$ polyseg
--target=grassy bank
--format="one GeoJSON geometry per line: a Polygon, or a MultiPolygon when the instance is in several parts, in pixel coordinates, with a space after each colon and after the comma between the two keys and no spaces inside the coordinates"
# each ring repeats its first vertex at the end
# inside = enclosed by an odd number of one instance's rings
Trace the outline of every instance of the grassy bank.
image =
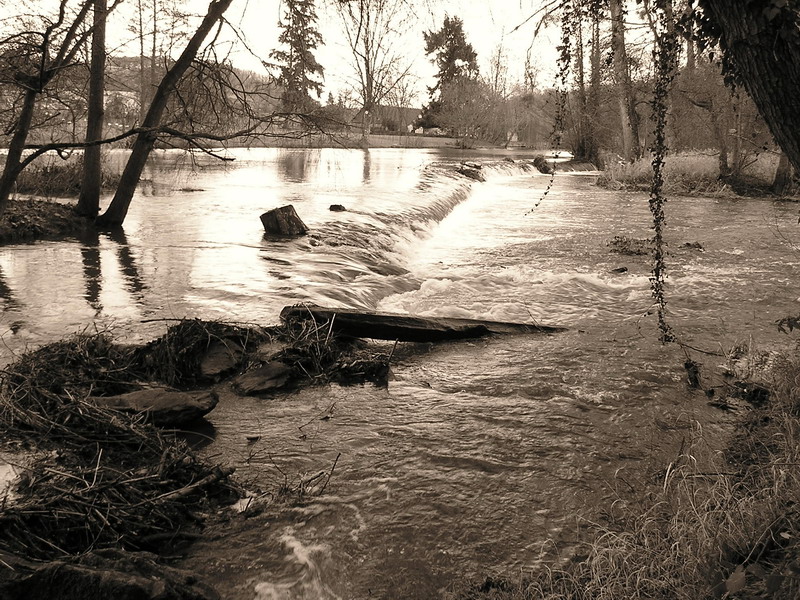
{"type": "MultiPolygon", "coordinates": [[[[454,593],[452,598],[468,599],[489,598],[509,600],[558,599],[566,600],[638,598],[688,600],[703,598],[759,598],[794,599],[800,597],[800,442],[800,359],[792,355],[769,359],[770,369],[762,375],[762,384],[771,392],[768,402],[763,395],[749,397],[758,407],[737,400],[738,422],[726,449],[720,452],[707,448],[701,427],[697,425],[676,458],[647,483],[646,491],[632,489],[608,508],[601,522],[584,523],[584,537],[574,558],[565,566],[548,568],[513,581],[490,580],[454,593]]],[[[730,390],[742,395],[740,389],[733,385],[730,390]]]]}
{"type": "MultiPolygon", "coordinates": [[[[772,196],[772,185],[778,160],[778,156],[770,153],[762,153],[736,177],[719,178],[719,165],[717,155],[710,153],[695,153],[669,156],[665,162],[664,177],[664,191],[668,195],[724,197],[743,196],[772,196]]],[[[632,163],[609,160],[604,162],[607,166],[597,180],[597,184],[608,189],[631,191],[649,191],[653,175],[649,156],[632,163]]]]}

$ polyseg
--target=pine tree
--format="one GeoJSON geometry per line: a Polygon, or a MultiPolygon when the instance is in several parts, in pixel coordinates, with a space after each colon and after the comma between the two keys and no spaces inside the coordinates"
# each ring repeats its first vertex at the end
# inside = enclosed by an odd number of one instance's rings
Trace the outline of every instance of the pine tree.
{"type": "Polygon", "coordinates": [[[316,60],[314,52],[322,42],[322,38],[316,28],[317,19],[314,0],[285,0],[286,8],[284,18],[278,25],[283,29],[278,39],[283,49],[274,50],[270,55],[280,70],[278,81],[283,90],[282,99],[283,109],[288,112],[308,112],[317,104],[310,94],[311,90],[319,97],[322,90],[322,81],[316,77],[323,78],[323,68],[316,60]]]}

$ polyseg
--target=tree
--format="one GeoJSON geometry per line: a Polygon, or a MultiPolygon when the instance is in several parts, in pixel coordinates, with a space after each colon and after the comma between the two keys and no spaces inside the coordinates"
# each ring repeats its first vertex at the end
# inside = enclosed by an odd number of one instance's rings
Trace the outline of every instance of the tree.
{"type": "Polygon", "coordinates": [[[463,28],[463,23],[460,18],[446,15],[441,28],[436,31],[427,31],[423,33],[426,53],[438,69],[436,84],[429,89],[430,103],[423,111],[421,122],[424,126],[437,126],[443,107],[443,98],[447,96],[449,105],[457,105],[461,102],[456,100],[454,93],[475,88],[466,82],[476,80],[479,72],[477,61],[477,53],[467,40],[463,28]]]}
{"type": "Polygon", "coordinates": [[[319,98],[322,91],[322,82],[315,77],[323,77],[323,68],[316,60],[314,52],[322,41],[322,37],[316,29],[317,16],[313,0],[286,0],[286,10],[284,18],[279,24],[282,30],[278,40],[284,49],[274,50],[270,55],[280,70],[278,81],[282,88],[282,97],[283,109],[287,112],[308,112],[315,104],[309,93],[312,89],[319,98]]]}
{"type": "Polygon", "coordinates": [[[376,108],[399,84],[409,73],[412,62],[404,60],[395,45],[413,13],[413,6],[405,0],[335,0],[335,6],[344,26],[344,32],[353,57],[353,63],[357,76],[356,90],[360,97],[362,132],[362,146],[367,147],[373,118],[376,108]]]}
{"type": "Polygon", "coordinates": [[[145,165],[157,138],[157,131],[167,104],[178,83],[197,55],[203,42],[212,29],[220,20],[231,4],[233,0],[211,0],[206,14],[199,26],[192,36],[181,54],[167,72],[156,90],[149,108],[134,143],[131,154],[121,176],[119,184],[111,203],[107,209],[96,221],[97,225],[103,227],[116,227],[121,225],[126,217],[129,206],[145,165]]]}
{"type": "MultiPolygon", "coordinates": [[[[75,65],[78,53],[93,32],[94,26],[87,26],[87,17],[93,6],[95,0],[83,0],[75,5],[68,0],[59,0],[54,12],[33,17],[21,15],[13,19],[15,25],[10,33],[0,40],[0,82],[16,89],[16,97],[8,130],[11,136],[5,163],[0,180],[0,215],[6,210],[12,189],[20,172],[35,158],[36,154],[21,158],[33,125],[37,102],[56,81],[67,78],[75,65]]],[[[123,0],[114,0],[107,12],[113,11],[123,0]]],[[[68,104],[64,100],[56,99],[63,104],[68,104]]]]}
{"type": "Polygon", "coordinates": [[[622,137],[623,157],[631,163],[640,157],[641,151],[639,138],[638,117],[636,111],[635,100],[629,72],[629,63],[625,41],[624,0],[609,0],[612,34],[613,68],[617,86],[622,129],[621,133],[622,137]]]}
{"type": "MultiPolygon", "coordinates": [[[[104,114],[105,69],[106,54],[105,41],[107,10],[107,0],[94,0],[93,9],[93,27],[91,51],[91,59],[86,137],[87,144],[99,141],[103,136],[104,114]]],[[[88,145],[84,151],[81,190],[76,210],[79,214],[94,218],[99,213],[99,201],[102,178],[100,145],[88,145]]]]}
{"type": "Polygon", "coordinates": [[[724,69],[746,89],[768,126],[774,138],[796,170],[800,170],[800,62],[800,9],[796,3],[783,0],[768,0],[760,3],[747,0],[700,0],[700,11],[695,13],[699,33],[703,43],[718,41],[723,53],[724,69]]]}

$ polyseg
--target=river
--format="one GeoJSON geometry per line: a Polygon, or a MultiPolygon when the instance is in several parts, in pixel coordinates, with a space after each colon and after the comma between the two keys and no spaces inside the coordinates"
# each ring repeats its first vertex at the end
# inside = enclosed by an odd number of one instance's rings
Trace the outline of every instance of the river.
{"type": "MultiPolygon", "coordinates": [[[[615,236],[650,237],[647,196],[598,189],[591,174],[560,174],[544,198],[549,178],[492,157],[435,150],[233,150],[234,162],[220,163],[208,157],[165,151],[152,163],[132,205],[123,235],[0,247],[2,363],[28,348],[83,330],[109,330],[121,341],[140,342],[161,334],[171,318],[194,317],[263,324],[276,323],[281,307],[301,301],[408,313],[536,322],[569,327],[563,334],[502,337],[436,345],[403,345],[394,356],[390,386],[324,387],[272,399],[240,398],[226,394],[209,417],[211,441],[201,452],[237,467],[238,476],[254,490],[274,491],[279,484],[336,467],[323,495],[245,519],[237,517],[196,545],[183,565],[203,572],[226,599],[319,598],[438,598],[459,579],[489,575],[514,576],[545,561],[570,556],[580,520],[594,518],[611,505],[619,488],[644,485],[698,426],[711,435],[724,431],[730,418],[685,384],[683,349],[660,344],[650,294],[648,257],[612,253],[609,243],[615,236]],[[265,240],[258,215],[265,210],[290,202],[311,229],[310,236],[289,241],[265,240]],[[475,183],[453,172],[464,157],[491,160],[485,183],[475,183]],[[330,204],[344,204],[347,212],[329,212],[330,204]]],[[[669,318],[682,342],[722,354],[740,341],[787,346],[792,340],[777,331],[775,320],[798,313],[798,213],[796,205],[751,199],[671,198],[667,205],[669,318]]],[[[691,353],[709,374],[725,357],[691,353]]]]}

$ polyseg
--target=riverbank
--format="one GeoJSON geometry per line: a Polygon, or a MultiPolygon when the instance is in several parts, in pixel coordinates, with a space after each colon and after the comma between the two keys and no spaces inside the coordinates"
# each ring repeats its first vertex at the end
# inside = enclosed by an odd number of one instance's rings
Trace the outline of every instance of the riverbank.
{"type": "MultiPolygon", "coordinates": [[[[665,162],[663,192],[669,196],[680,196],[724,198],[739,197],[757,197],[777,199],[784,198],[797,198],[798,190],[796,186],[781,195],[773,190],[773,182],[778,161],[776,156],[763,154],[753,158],[749,165],[737,176],[719,177],[719,160],[714,154],[688,153],[668,156],[665,162]]],[[[597,180],[597,185],[605,189],[623,191],[648,193],[652,184],[652,168],[649,158],[644,158],[632,163],[627,163],[609,160],[597,180]]]]}
{"type": "Polygon", "coordinates": [[[162,557],[180,553],[182,547],[201,536],[205,523],[225,519],[227,514],[257,513],[277,500],[299,502],[316,493],[323,493],[333,471],[295,486],[288,483],[255,496],[231,477],[235,469],[200,458],[186,440],[199,418],[215,406],[219,386],[233,387],[240,396],[267,396],[304,386],[338,382],[386,384],[388,358],[330,333],[330,328],[307,320],[287,319],[283,326],[261,328],[187,319],[169,327],[164,335],[143,346],[123,346],[106,334],[78,335],[31,351],[5,369],[0,384],[0,447],[4,477],[0,481],[0,597],[10,600],[44,597],[81,598],[91,596],[212,600],[220,596],[197,575],[168,567],[162,557]],[[200,396],[213,398],[211,405],[199,408],[194,400],[200,396]],[[247,494],[247,501],[238,508],[230,505],[247,494]]]}
{"type": "Polygon", "coordinates": [[[684,600],[701,598],[794,599],[800,597],[800,520],[797,513],[800,494],[800,397],[798,390],[800,363],[795,355],[774,355],[751,348],[741,348],[730,355],[726,395],[710,396],[720,408],[738,414],[728,445],[721,451],[708,446],[700,423],[696,424],[673,460],[651,475],[641,473],[639,480],[622,482],[617,500],[596,520],[579,520],[581,541],[570,555],[530,575],[508,579],[494,577],[453,591],[447,598],[463,600],[576,600],[588,598],[666,598],[684,600]],[[759,382],[733,380],[734,375],[753,377],[759,382]]]}

